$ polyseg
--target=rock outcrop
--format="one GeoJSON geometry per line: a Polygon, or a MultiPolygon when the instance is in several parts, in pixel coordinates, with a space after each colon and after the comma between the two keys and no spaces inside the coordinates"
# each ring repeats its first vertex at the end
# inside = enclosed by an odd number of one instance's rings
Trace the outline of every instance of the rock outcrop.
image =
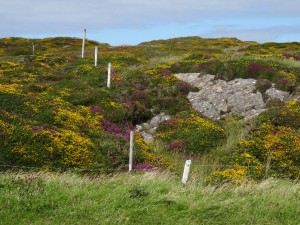
{"type": "MultiPolygon", "coordinates": [[[[203,75],[199,73],[183,73],[175,75],[180,79],[200,89],[198,92],[189,92],[188,97],[193,107],[193,108],[209,118],[216,120],[229,116],[236,115],[241,115],[246,118],[250,118],[260,114],[261,113],[266,110],[266,103],[273,99],[278,99],[282,101],[289,99],[289,93],[276,89],[273,87],[267,89],[263,97],[263,94],[256,90],[256,79],[243,79],[239,78],[228,82],[220,79],[215,79],[215,76],[207,74],[203,75]]],[[[160,113],[154,117],[148,122],[140,125],[136,125],[136,129],[143,137],[145,141],[152,142],[154,138],[153,136],[160,123],[171,118],[170,116],[164,113],[160,113]]]]}
{"type": "Polygon", "coordinates": [[[152,142],[154,138],[153,139],[153,135],[155,132],[160,123],[166,120],[169,120],[171,117],[162,112],[151,119],[149,122],[141,124],[142,125],[136,125],[136,129],[143,137],[146,142],[152,142]]]}
{"type": "Polygon", "coordinates": [[[267,102],[272,99],[277,99],[284,100],[290,97],[288,93],[276,89],[272,87],[265,92],[264,97],[260,92],[256,90],[256,79],[242,79],[240,78],[226,82],[225,80],[215,79],[215,75],[210,75],[208,74],[204,75],[197,73],[192,73],[184,74],[175,74],[180,79],[193,85],[194,86],[199,88],[199,92],[189,92],[188,97],[193,107],[193,108],[209,118],[217,120],[228,116],[237,115],[241,115],[247,118],[253,117],[265,111],[266,105],[267,102]]]}

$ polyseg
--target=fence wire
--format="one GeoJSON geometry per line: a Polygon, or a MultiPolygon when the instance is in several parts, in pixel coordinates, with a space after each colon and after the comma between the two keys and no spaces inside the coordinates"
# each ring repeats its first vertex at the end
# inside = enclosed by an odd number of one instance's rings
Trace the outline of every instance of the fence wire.
{"type": "MultiPolygon", "coordinates": [[[[42,167],[26,166],[14,165],[0,164],[0,168],[22,169],[35,170],[41,170],[46,169],[44,170],[62,171],[60,172],[67,171],[88,172],[88,171],[93,172],[123,172],[128,171],[124,168],[128,168],[128,165],[125,166],[121,168],[105,168],[107,169],[101,168],[68,168],[54,167],[40,166],[42,167]]],[[[195,164],[191,163],[191,169],[196,167],[209,168],[239,168],[239,167],[244,168],[257,168],[257,166],[252,166],[236,165],[216,164],[195,164]]],[[[269,166],[268,169],[279,169],[296,168],[300,168],[300,165],[295,165],[293,166],[269,166]]],[[[184,164],[178,164],[174,166],[178,168],[180,167],[184,167],[184,164]]],[[[154,169],[160,168],[158,167],[154,167],[154,169]]],[[[150,169],[144,169],[147,170],[152,170],[150,169]]],[[[265,166],[262,167],[265,168],[265,166]]],[[[135,169],[138,170],[140,169],[135,169]]]]}
{"type": "Polygon", "coordinates": [[[69,168],[51,167],[40,167],[26,166],[10,165],[4,164],[0,164],[0,169],[1,167],[3,168],[20,169],[37,170],[44,170],[42,169],[57,171],[62,171],[60,172],[66,171],[70,171],[85,172],[89,171],[93,172],[94,171],[111,172],[115,171],[116,172],[121,171],[117,169],[112,169],[94,168],[69,168]]]}

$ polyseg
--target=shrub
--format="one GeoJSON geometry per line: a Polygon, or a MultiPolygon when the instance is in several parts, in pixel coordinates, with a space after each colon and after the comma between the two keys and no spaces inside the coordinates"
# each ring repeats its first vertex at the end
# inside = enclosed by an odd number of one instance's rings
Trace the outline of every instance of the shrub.
{"type": "Polygon", "coordinates": [[[207,71],[208,73],[217,75],[217,78],[225,80],[231,80],[237,78],[247,78],[251,77],[247,71],[247,67],[251,62],[250,60],[242,58],[238,59],[237,59],[225,61],[217,61],[213,64],[212,64],[207,71]]]}
{"type": "MultiPolygon", "coordinates": [[[[258,125],[257,123],[258,128],[251,131],[250,136],[239,143],[236,153],[231,159],[230,164],[240,168],[244,168],[247,179],[261,179],[269,176],[282,177],[286,177],[294,179],[299,179],[300,173],[300,134],[298,130],[300,127],[300,103],[296,100],[292,100],[286,103],[281,102],[273,102],[268,111],[257,117],[258,125]]],[[[231,182],[236,183],[236,180],[226,177],[234,174],[234,171],[225,169],[212,174],[209,180],[211,182],[231,182]]]]}
{"type": "Polygon", "coordinates": [[[232,168],[229,168],[212,172],[206,181],[216,184],[230,183],[239,184],[247,180],[258,180],[269,177],[276,177],[296,179],[300,179],[300,134],[295,129],[281,126],[277,127],[269,123],[265,123],[248,138],[239,142],[236,153],[232,156],[231,161],[232,168]]]}
{"type": "Polygon", "coordinates": [[[300,61],[300,55],[285,53],[282,54],[285,58],[294,60],[299,61],[300,61]]]}
{"type": "Polygon", "coordinates": [[[120,138],[127,142],[129,141],[130,137],[130,131],[133,130],[133,127],[129,126],[121,126],[111,122],[107,120],[104,120],[103,123],[103,129],[113,137],[116,138],[120,138]]]}
{"type": "Polygon", "coordinates": [[[240,184],[246,181],[247,179],[246,172],[245,168],[241,167],[234,167],[236,168],[231,168],[219,171],[216,171],[212,173],[211,174],[207,179],[206,181],[209,183],[211,183],[217,185],[221,185],[226,183],[239,184],[240,184]]]}
{"type": "Polygon", "coordinates": [[[93,145],[90,139],[70,130],[59,129],[46,125],[37,126],[31,127],[26,125],[24,126],[15,126],[11,128],[9,135],[7,135],[1,147],[1,159],[5,161],[8,164],[15,166],[58,166],[62,168],[69,167],[89,168],[94,164],[92,151],[93,145]]]}
{"type": "Polygon", "coordinates": [[[254,62],[249,64],[248,64],[247,68],[248,72],[254,76],[256,76],[256,74],[258,74],[264,71],[273,71],[273,69],[264,65],[259,64],[259,63],[254,62]]]}
{"type": "Polygon", "coordinates": [[[281,90],[289,92],[293,92],[294,91],[296,87],[295,80],[285,77],[287,78],[278,78],[275,83],[276,84],[276,88],[281,90]]]}
{"type": "Polygon", "coordinates": [[[295,129],[299,129],[300,127],[300,101],[298,100],[291,100],[286,103],[279,102],[276,104],[271,105],[269,110],[266,112],[262,114],[257,118],[260,123],[265,123],[269,121],[276,126],[282,126],[291,127],[295,129]]]}
{"type": "Polygon", "coordinates": [[[167,149],[171,151],[175,151],[183,149],[186,145],[186,142],[184,141],[175,141],[171,143],[167,146],[167,149]]]}
{"type": "Polygon", "coordinates": [[[154,150],[149,147],[151,146],[149,146],[138,132],[135,132],[135,151],[133,152],[138,152],[138,154],[140,158],[140,162],[143,162],[145,166],[146,165],[151,165],[165,168],[171,166],[171,162],[167,158],[157,154],[154,150]]]}
{"type": "Polygon", "coordinates": [[[210,150],[220,144],[225,138],[225,131],[221,127],[214,123],[197,115],[192,114],[187,116],[178,116],[166,121],[162,123],[157,130],[157,137],[162,140],[166,142],[171,150],[180,150],[180,152],[184,152],[190,154],[201,154],[210,150]]]}
{"type": "Polygon", "coordinates": [[[255,84],[256,90],[257,90],[263,94],[267,91],[265,90],[267,90],[272,87],[272,84],[269,80],[265,79],[259,79],[258,81],[257,79],[256,86],[255,84]]]}
{"type": "Polygon", "coordinates": [[[190,92],[195,92],[199,91],[199,88],[195,87],[188,83],[184,81],[178,81],[176,84],[176,88],[178,91],[178,92],[183,94],[186,95],[190,92]]]}
{"type": "Polygon", "coordinates": [[[237,158],[241,166],[247,166],[247,172],[249,176],[257,178],[270,176],[295,178],[299,179],[300,175],[300,134],[295,129],[281,126],[276,127],[269,123],[263,123],[259,130],[255,132],[251,138],[243,140],[239,143],[239,150],[241,153],[237,158]],[[255,170],[252,169],[256,166],[255,170]]]}

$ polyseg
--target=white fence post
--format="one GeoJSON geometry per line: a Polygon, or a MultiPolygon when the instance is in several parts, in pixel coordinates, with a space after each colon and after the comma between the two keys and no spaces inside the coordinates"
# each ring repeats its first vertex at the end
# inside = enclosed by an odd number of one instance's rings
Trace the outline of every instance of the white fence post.
{"type": "Polygon", "coordinates": [[[185,184],[186,184],[186,183],[188,179],[189,173],[191,162],[191,160],[186,160],[183,173],[182,179],[182,183],[185,184]]]}
{"type": "Polygon", "coordinates": [[[107,87],[110,88],[111,80],[111,63],[109,63],[108,66],[108,72],[107,83],[107,87]]]}
{"type": "Polygon", "coordinates": [[[32,42],[32,46],[33,54],[31,55],[35,56],[35,46],[34,42],[32,42]]]}
{"type": "Polygon", "coordinates": [[[130,144],[129,159],[129,172],[132,171],[133,156],[134,140],[134,132],[132,131],[130,131],[130,144]]]}
{"type": "Polygon", "coordinates": [[[95,49],[95,68],[97,66],[98,54],[98,46],[96,46],[95,49]]]}
{"type": "Polygon", "coordinates": [[[82,58],[84,58],[85,42],[86,34],[86,29],[84,29],[84,34],[82,44],[82,58]]]}

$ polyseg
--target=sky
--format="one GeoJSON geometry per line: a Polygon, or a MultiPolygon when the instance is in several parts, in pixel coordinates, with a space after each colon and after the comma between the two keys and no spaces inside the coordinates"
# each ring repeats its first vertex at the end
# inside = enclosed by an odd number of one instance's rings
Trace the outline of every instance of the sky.
{"type": "Polygon", "coordinates": [[[206,38],[235,37],[243,41],[272,42],[287,42],[300,41],[300,0],[183,0],[0,0],[0,38],[9,37],[39,38],[63,36],[82,38],[83,34],[83,29],[87,29],[87,38],[112,45],[135,45],[142,42],[161,39],[190,36],[198,36],[206,38]]]}

